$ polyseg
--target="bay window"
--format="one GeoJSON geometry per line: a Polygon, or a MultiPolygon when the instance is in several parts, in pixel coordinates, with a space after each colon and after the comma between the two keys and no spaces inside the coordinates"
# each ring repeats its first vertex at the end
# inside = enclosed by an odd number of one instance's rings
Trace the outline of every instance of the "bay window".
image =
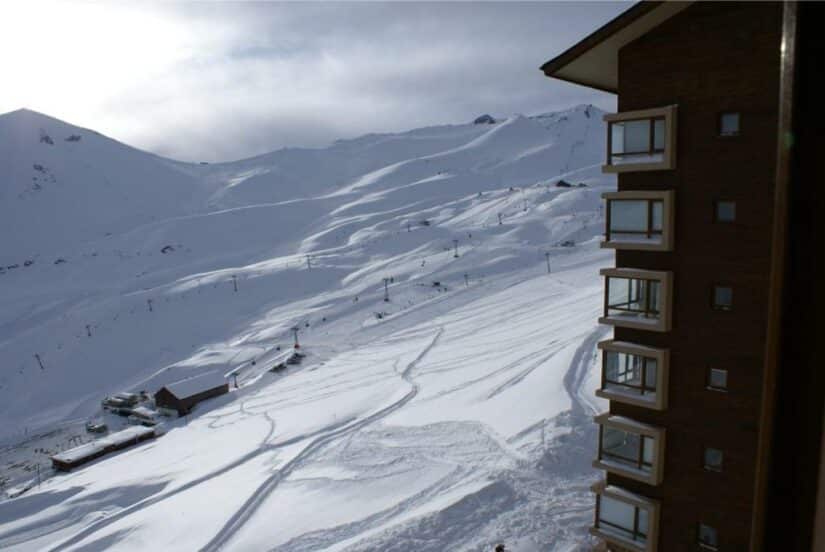
{"type": "Polygon", "coordinates": [[[675,162],[676,105],[667,107],[604,115],[604,119],[608,125],[608,155],[607,164],[603,166],[603,172],[618,172],[674,169],[675,162]]]}
{"type": "Polygon", "coordinates": [[[667,350],[648,347],[631,343],[609,340],[598,343],[598,347],[602,352],[601,387],[595,392],[598,397],[658,410],[665,410],[667,402],[667,391],[669,355],[667,350]]]}
{"type": "Polygon", "coordinates": [[[638,552],[655,552],[658,533],[659,506],[657,501],[629,492],[624,489],[601,482],[596,484],[592,489],[596,494],[596,504],[594,525],[589,532],[612,544],[638,552]]]}
{"type": "Polygon", "coordinates": [[[657,331],[670,331],[670,299],[672,274],[668,272],[641,270],[627,268],[601,269],[600,274],[605,277],[604,316],[598,321],[610,325],[657,331]]]}
{"type": "Polygon", "coordinates": [[[618,249],[659,250],[671,250],[673,245],[673,191],[630,191],[606,193],[601,196],[606,200],[606,225],[605,240],[601,246],[618,249]]]}
{"type": "Polygon", "coordinates": [[[664,429],[641,423],[625,417],[604,414],[596,417],[595,421],[599,426],[598,457],[593,463],[594,467],[654,485],[661,483],[664,457],[664,429]]]}

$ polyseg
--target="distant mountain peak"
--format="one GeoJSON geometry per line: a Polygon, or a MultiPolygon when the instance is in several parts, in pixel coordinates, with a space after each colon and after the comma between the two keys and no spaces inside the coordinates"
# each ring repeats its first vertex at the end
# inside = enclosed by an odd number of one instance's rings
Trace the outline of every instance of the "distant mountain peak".
{"type": "Polygon", "coordinates": [[[43,113],[27,108],[21,108],[13,111],[0,114],[0,121],[5,120],[39,120],[59,123],[64,125],[73,126],[61,120],[43,113]]]}
{"type": "Polygon", "coordinates": [[[531,116],[534,119],[559,119],[570,116],[580,114],[587,118],[594,116],[599,117],[606,112],[592,104],[578,104],[578,105],[562,110],[542,113],[531,116]]]}
{"type": "Polygon", "coordinates": [[[77,141],[76,136],[89,131],[56,118],[28,108],[23,108],[0,115],[0,135],[5,140],[10,140],[14,143],[38,142],[47,145],[54,145],[69,138],[73,141],[77,141]]]}
{"type": "Polygon", "coordinates": [[[483,114],[475,119],[472,123],[477,125],[481,124],[494,124],[498,121],[489,114],[483,114]]]}

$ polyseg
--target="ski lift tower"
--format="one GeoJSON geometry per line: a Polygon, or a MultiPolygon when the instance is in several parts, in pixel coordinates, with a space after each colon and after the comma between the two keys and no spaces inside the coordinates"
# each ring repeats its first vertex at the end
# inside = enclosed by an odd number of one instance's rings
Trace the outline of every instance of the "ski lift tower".
{"type": "Polygon", "coordinates": [[[390,301],[388,289],[388,285],[391,280],[390,278],[383,278],[384,288],[384,296],[383,300],[386,302],[390,301]]]}
{"type": "Polygon", "coordinates": [[[299,327],[294,325],[291,329],[294,339],[294,349],[300,349],[300,346],[298,338],[299,327]]]}

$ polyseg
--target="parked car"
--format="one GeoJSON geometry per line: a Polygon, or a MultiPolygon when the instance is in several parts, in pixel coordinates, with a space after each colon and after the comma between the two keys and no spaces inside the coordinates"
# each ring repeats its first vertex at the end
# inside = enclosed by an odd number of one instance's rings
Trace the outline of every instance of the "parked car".
{"type": "Polygon", "coordinates": [[[158,412],[143,406],[139,406],[131,410],[131,414],[128,416],[128,420],[133,423],[151,427],[157,425],[159,421],[158,418],[158,412]]]}
{"type": "Polygon", "coordinates": [[[125,402],[130,406],[137,405],[141,400],[141,395],[136,393],[122,392],[114,394],[114,397],[125,402]]]}
{"type": "Polygon", "coordinates": [[[114,411],[121,408],[128,408],[129,404],[125,401],[112,396],[113,397],[106,397],[101,403],[104,410],[109,410],[114,411]]]}
{"type": "Polygon", "coordinates": [[[113,411],[119,408],[130,408],[140,403],[141,401],[141,395],[132,393],[121,392],[104,398],[101,404],[104,409],[113,411]]]}
{"type": "Polygon", "coordinates": [[[105,433],[108,429],[107,424],[100,422],[92,421],[88,421],[85,427],[86,431],[90,433],[105,433]]]}

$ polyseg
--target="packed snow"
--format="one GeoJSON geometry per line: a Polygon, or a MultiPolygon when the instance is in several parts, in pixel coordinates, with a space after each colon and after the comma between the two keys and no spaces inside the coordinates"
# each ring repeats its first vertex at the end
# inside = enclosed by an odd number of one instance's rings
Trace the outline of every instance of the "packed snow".
{"type": "Polygon", "coordinates": [[[614,179],[600,173],[606,144],[601,112],[590,105],[533,117],[517,116],[361,137],[318,149],[287,149],[227,164],[185,164],[145,153],[92,132],[25,109],[0,116],[0,476],[0,548],[7,550],[117,550],[440,551],[486,551],[503,542],[512,551],[585,550],[591,517],[595,432],[591,417],[605,407],[593,394],[598,379],[596,345],[609,331],[597,323],[603,299],[598,269],[612,265],[612,255],[599,244],[603,226],[600,195],[615,188],[614,179]],[[159,437],[62,474],[49,471],[49,456],[95,440],[83,430],[87,421],[106,421],[113,432],[129,423],[101,409],[101,400],[122,391],[149,391],[204,375],[230,383],[230,393],[202,402],[184,419],[164,418],[159,437]],[[295,330],[305,357],[291,364],[295,330]]]}

